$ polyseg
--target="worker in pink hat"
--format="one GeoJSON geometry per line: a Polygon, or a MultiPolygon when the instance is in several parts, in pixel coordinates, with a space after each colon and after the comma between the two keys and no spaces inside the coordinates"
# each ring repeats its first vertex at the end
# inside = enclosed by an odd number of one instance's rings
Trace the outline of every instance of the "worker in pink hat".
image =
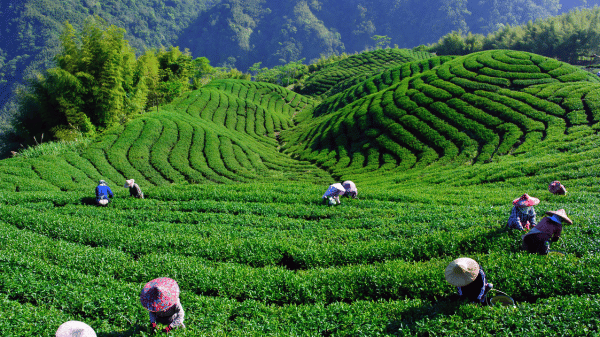
{"type": "Polygon", "coordinates": [[[336,184],[331,184],[327,190],[322,197],[323,203],[328,203],[329,205],[333,205],[340,204],[340,202],[339,197],[343,195],[346,191],[346,190],[343,185],[339,183],[334,183],[336,184]]]}
{"type": "Polygon", "coordinates": [[[461,299],[466,299],[472,302],[483,304],[485,303],[487,293],[493,288],[492,284],[487,282],[485,273],[479,264],[474,260],[470,258],[458,258],[450,263],[445,270],[445,277],[448,283],[456,287],[459,295],[461,299]]]}
{"type": "Polygon", "coordinates": [[[560,181],[554,181],[550,183],[548,187],[549,192],[556,195],[566,195],[567,193],[565,186],[560,183],[560,181]]]}
{"type": "Polygon", "coordinates": [[[513,207],[509,218],[507,224],[508,228],[520,230],[529,229],[536,226],[536,213],[534,207],[535,205],[539,204],[540,200],[536,198],[532,197],[527,194],[523,194],[520,198],[513,200],[513,207]]]}
{"type": "Polygon", "coordinates": [[[56,337],[97,337],[96,333],[95,333],[94,329],[87,324],[79,321],[68,321],[60,325],[56,332],[56,337]]]}
{"type": "Polygon", "coordinates": [[[524,249],[531,253],[536,253],[542,255],[548,254],[550,242],[556,242],[560,237],[562,230],[564,224],[573,224],[572,220],[569,219],[564,209],[560,209],[556,211],[546,211],[547,216],[542,219],[539,224],[526,234],[522,236],[523,244],[523,249],[524,249]]]}
{"type": "Polygon", "coordinates": [[[179,299],[180,290],[176,281],[167,277],[161,277],[148,282],[141,291],[140,298],[141,303],[149,312],[151,327],[153,331],[157,328],[157,323],[167,325],[162,331],[169,333],[172,329],[179,328],[186,328],[183,322],[184,318],[184,311],[179,299]]]}

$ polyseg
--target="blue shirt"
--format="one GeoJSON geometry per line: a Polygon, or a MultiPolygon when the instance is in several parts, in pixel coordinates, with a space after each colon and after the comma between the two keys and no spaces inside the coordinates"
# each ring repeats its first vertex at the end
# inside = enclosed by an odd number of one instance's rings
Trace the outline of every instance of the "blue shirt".
{"type": "Polygon", "coordinates": [[[110,188],[110,187],[104,184],[103,184],[96,186],[96,195],[97,201],[103,199],[109,199],[113,197],[113,193],[110,188]]]}

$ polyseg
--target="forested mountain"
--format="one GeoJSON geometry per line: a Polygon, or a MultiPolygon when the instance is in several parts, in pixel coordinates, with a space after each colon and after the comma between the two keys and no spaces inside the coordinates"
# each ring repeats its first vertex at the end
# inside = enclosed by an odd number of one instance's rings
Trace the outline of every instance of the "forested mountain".
{"type": "MultiPolygon", "coordinates": [[[[268,67],[305,58],[307,63],[323,55],[361,51],[376,46],[373,35],[386,36],[388,44],[409,47],[435,42],[443,35],[453,30],[471,31],[477,33],[488,33],[505,24],[513,25],[557,14],[563,1],[555,0],[405,0],[310,0],[306,1],[252,0],[182,0],[174,1],[152,0],[114,0],[110,1],[80,0],[53,1],[43,0],[0,2],[0,106],[4,106],[15,88],[15,84],[30,76],[36,70],[49,68],[59,45],[58,39],[64,22],[68,20],[76,28],[80,28],[87,16],[94,14],[127,31],[127,38],[140,54],[146,47],[177,46],[190,49],[194,57],[205,56],[215,65],[229,66],[244,70],[258,62],[268,67]]],[[[568,7],[594,4],[577,0],[565,2],[568,7]]]]}

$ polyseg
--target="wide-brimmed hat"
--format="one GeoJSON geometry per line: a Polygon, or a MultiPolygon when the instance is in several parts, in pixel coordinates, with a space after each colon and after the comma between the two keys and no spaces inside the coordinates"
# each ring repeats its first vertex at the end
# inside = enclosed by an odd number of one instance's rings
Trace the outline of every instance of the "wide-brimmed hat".
{"type": "Polygon", "coordinates": [[[179,287],[176,281],[167,277],[161,277],[148,282],[141,291],[140,298],[141,304],[148,310],[154,312],[164,311],[177,303],[180,291],[179,287]]]}
{"type": "Polygon", "coordinates": [[[480,267],[478,263],[474,260],[470,258],[458,258],[450,263],[445,270],[445,277],[448,282],[452,285],[459,287],[465,286],[470,283],[474,281],[477,277],[479,273],[480,267]]]}
{"type": "Polygon", "coordinates": [[[546,214],[549,215],[556,215],[563,219],[565,221],[570,224],[573,224],[572,220],[568,218],[564,209],[560,209],[556,211],[547,211],[546,214]]]}
{"type": "Polygon", "coordinates": [[[78,321],[68,321],[60,325],[60,326],[56,332],[56,337],[95,337],[97,336],[94,330],[90,326],[85,323],[78,321]]]}
{"type": "Polygon", "coordinates": [[[135,182],[134,179],[129,179],[131,180],[126,180],[126,183],[125,181],[124,187],[129,187],[133,186],[135,182]]]}
{"type": "Polygon", "coordinates": [[[513,205],[519,207],[525,207],[534,206],[538,204],[539,204],[540,200],[536,198],[530,196],[526,193],[521,196],[521,197],[514,200],[513,201],[513,205]]]}
{"type": "Polygon", "coordinates": [[[344,181],[342,184],[345,189],[347,190],[356,188],[356,185],[351,181],[344,181]]]}
{"type": "Polygon", "coordinates": [[[99,180],[98,184],[106,184],[105,180],[99,180]]]}

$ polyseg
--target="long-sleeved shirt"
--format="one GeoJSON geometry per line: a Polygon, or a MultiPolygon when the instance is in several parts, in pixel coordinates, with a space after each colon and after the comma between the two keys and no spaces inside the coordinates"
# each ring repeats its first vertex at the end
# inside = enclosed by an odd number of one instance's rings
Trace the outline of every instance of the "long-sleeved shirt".
{"type": "Polygon", "coordinates": [[[167,324],[173,328],[179,327],[183,327],[184,315],[184,311],[180,301],[178,299],[177,303],[164,311],[156,312],[149,311],[149,317],[151,323],[156,323],[167,324]]]}
{"type": "Polygon", "coordinates": [[[96,198],[97,200],[104,199],[108,199],[113,197],[113,193],[110,188],[110,187],[105,184],[101,184],[97,186],[95,190],[96,194],[96,198]]]}
{"type": "Polygon", "coordinates": [[[552,220],[547,216],[542,219],[539,224],[526,234],[527,235],[538,234],[542,234],[543,239],[555,242],[559,240],[562,230],[563,225],[552,220]]]}
{"type": "Polygon", "coordinates": [[[486,280],[486,276],[482,268],[480,267],[479,273],[476,279],[472,282],[462,287],[457,287],[458,293],[461,297],[466,297],[469,301],[483,303],[485,300],[485,296],[484,298],[487,283],[486,280]]]}
{"type": "Polygon", "coordinates": [[[326,192],[324,194],[322,198],[334,197],[334,198],[344,194],[345,192],[345,188],[339,183],[334,184],[330,185],[326,192]]]}
{"type": "Polygon", "coordinates": [[[517,206],[514,206],[509,217],[507,225],[510,228],[521,230],[523,230],[528,221],[531,227],[535,227],[537,223],[536,222],[536,212],[532,206],[527,213],[524,213],[519,210],[517,206]]]}
{"type": "Polygon", "coordinates": [[[138,198],[144,198],[143,194],[138,184],[134,182],[133,186],[129,187],[130,196],[132,196],[138,198]]]}

